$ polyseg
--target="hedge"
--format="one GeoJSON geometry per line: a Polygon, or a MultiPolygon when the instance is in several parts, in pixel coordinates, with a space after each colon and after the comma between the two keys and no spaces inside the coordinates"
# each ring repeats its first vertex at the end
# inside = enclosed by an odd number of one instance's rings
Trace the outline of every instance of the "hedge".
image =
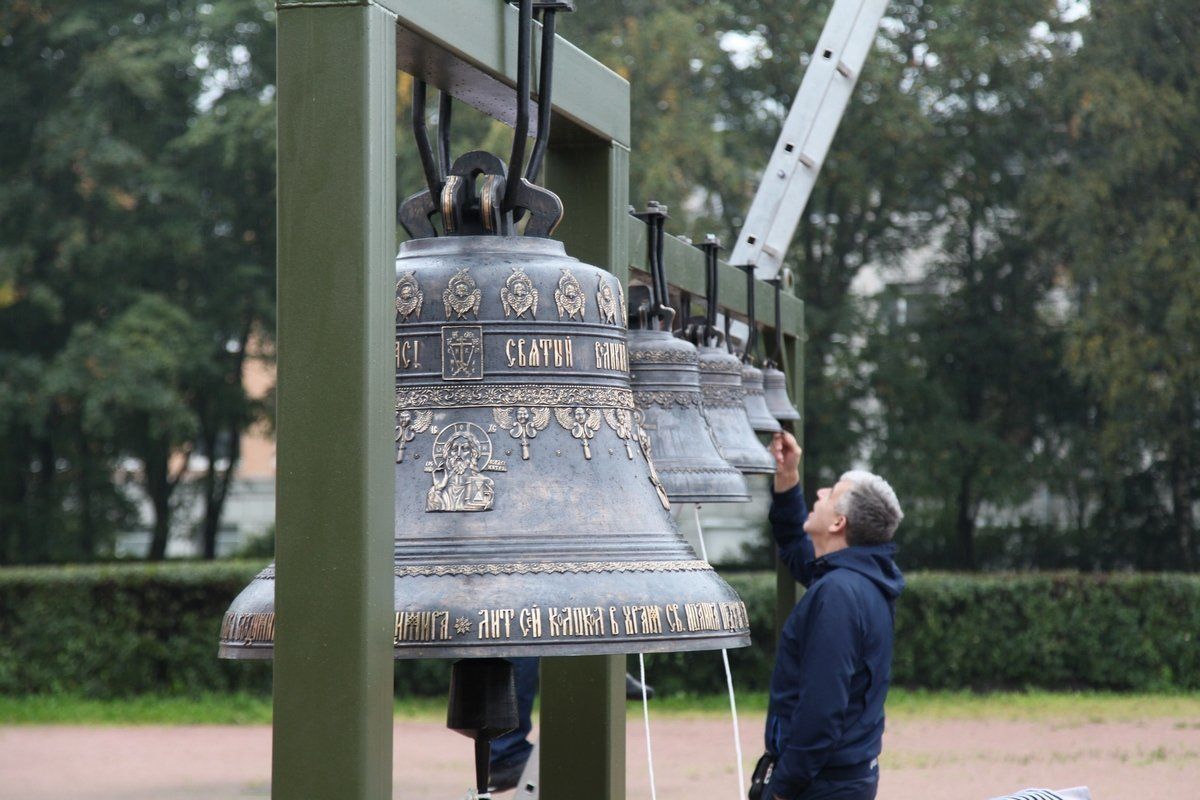
{"type": "MultiPolygon", "coordinates": [[[[893,683],[914,688],[979,690],[1029,688],[1157,691],[1200,689],[1200,576],[1169,574],[1055,574],[977,575],[925,573],[911,575],[898,605],[893,683]]],[[[262,565],[242,562],[0,569],[0,694],[69,692],[98,697],[118,697],[150,692],[193,693],[236,690],[269,691],[270,664],[220,661],[215,656],[220,619],[228,604],[262,565]]],[[[740,691],[765,690],[771,673],[774,576],[736,573],[726,576],[747,604],[755,645],[729,653],[737,687],[740,691]]],[[[648,680],[662,693],[712,693],[724,690],[721,660],[714,652],[647,655],[648,680]]],[[[397,662],[396,685],[398,694],[440,695],[446,691],[448,671],[446,661],[397,662]]]]}

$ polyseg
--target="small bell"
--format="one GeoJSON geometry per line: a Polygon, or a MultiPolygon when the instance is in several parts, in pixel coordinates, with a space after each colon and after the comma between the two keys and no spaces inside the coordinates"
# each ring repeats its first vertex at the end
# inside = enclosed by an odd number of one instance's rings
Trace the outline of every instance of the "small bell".
{"type": "Polygon", "coordinates": [[[717,256],[721,243],[711,234],[701,246],[706,258],[706,282],[707,308],[703,336],[704,344],[698,348],[701,384],[706,415],[725,459],[744,474],[772,474],[775,470],[775,461],[754,433],[745,410],[745,397],[742,385],[742,364],[728,349],[729,336],[726,332],[724,348],[713,345],[718,336],[716,329],[716,313],[718,302],[717,256]]]}
{"type": "Polygon", "coordinates": [[[640,286],[636,298],[631,288],[631,306],[636,310],[630,317],[644,327],[629,330],[630,368],[635,401],[643,417],[642,424],[654,436],[653,460],[671,502],[704,503],[749,501],[745,479],[722,455],[707,417],[701,390],[698,355],[694,344],[671,335],[670,329],[674,311],[666,305],[666,281],[662,255],[666,207],[651,201],[645,212],[634,215],[646,221],[649,229],[648,250],[651,278],[649,297],[640,286]]]}
{"type": "Polygon", "coordinates": [[[772,416],[781,422],[797,421],[801,418],[798,411],[791,403],[787,393],[787,382],[785,374],[775,366],[784,363],[784,352],[781,313],[781,289],[783,281],[782,276],[768,281],[774,286],[775,312],[775,361],[768,361],[763,370],[765,401],[768,409],[772,416]]]}
{"type": "Polygon", "coordinates": [[[772,434],[782,430],[779,423],[767,408],[764,395],[763,373],[750,362],[751,355],[757,342],[758,334],[755,317],[755,282],[753,266],[745,266],[747,281],[747,307],[749,331],[742,355],[742,381],[745,393],[745,407],[750,424],[754,432],[772,434]]]}
{"type": "Polygon", "coordinates": [[[763,370],[765,401],[768,409],[772,416],[781,422],[800,420],[800,413],[791,403],[787,393],[787,382],[785,374],[774,366],[766,365],[763,370]]]}

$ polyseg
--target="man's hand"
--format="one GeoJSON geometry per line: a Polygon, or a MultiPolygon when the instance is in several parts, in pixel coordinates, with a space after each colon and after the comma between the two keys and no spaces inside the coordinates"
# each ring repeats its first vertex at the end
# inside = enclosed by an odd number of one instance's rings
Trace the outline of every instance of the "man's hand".
{"type": "Polygon", "coordinates": [[[784,431],[775,434],[768,449],[775,459],[776,469],[774,480],[774,492],[781,493],[789,490],[800,483],[799,467],[802,451],[795,438],[791,433],[784,431]]]}

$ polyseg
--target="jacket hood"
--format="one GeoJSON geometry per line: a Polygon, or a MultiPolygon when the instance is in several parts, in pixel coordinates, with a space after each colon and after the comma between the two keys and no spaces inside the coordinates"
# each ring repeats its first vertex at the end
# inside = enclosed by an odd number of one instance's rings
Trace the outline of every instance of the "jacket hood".
{"type": "Polygon", "coordinates": [[[899,596],[905,585],[903,575],[893,559],[896,549],[895,543],[876,545],[850,546],[829,554],[817,560],[814,565],[819,574],[834,569],[849,569],[865,576],[873,582],[890,601],[899,596]]]}

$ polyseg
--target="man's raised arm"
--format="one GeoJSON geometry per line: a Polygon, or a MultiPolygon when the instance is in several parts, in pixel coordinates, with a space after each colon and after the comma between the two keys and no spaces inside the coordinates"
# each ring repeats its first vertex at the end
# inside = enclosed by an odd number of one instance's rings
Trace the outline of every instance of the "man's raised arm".
{"type": "Polygon", "coordinates": [[[813,545],[803,528],[808,512],[800,484],[799,465],[802,452],[792,433],[783,432],[775,434],[769,449],[776,462],[773,497],[769,516],[772,532],[781,559],[797,581],[806,586],[812,581],[808,565],[815,557],[813,545]]]}

